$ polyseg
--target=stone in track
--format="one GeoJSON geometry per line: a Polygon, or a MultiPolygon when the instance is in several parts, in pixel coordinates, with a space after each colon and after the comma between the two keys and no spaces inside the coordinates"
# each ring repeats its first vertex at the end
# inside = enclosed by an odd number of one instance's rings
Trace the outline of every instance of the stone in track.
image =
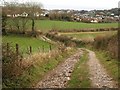
{"type": "Polygon", "coordinates": [[[82,55],[82,51],[80,48],[77,53],[71,56],[62,63],[59,65],[53,70],[49,73],[38,83],[36,87],[39,88],[65,88],[67,84],[68,80],[70,80],[70,77],[75,65],[79,60],[81,55],[82,55]]]}

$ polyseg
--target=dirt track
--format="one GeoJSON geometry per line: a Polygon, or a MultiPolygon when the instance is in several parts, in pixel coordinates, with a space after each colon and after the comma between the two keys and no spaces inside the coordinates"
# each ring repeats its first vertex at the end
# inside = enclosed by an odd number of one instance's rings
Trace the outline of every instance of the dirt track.
{"type": "Polygon", "coordinates": [[[117,87],[114,82],[112,78],[108,75],[106,71],[102,66],[99,61],[96,57],[95,53],[93,51],[87,50],[89,53],[89,61],[88,62],[89,70],[90,76],[91,74],[90,78],[92,82],[92,87],[99,88],[106,87],[110,88],[114,88],[117,87]]]}
{"type": "MultiPolygon", "coordinates": [[[[54,70],[51,71],[46,75],[44,77],[36,86],[35,89],[36,87],[39,88],[65,88],[67,85],[67,83],[70,79],[70,77],[74,68],[75,65],[78,61],[82,55],[83,53],[82,49],[79,49],[78,52],[67,59],[61,64],[57,66],[54,70]]],[[[105,87],[112,88],[116,88],[117,86],[113,80],[107,73],[106,71],[100,63],[98,59],[97,59],[95,54],[94,52],[87,49],[84,50],[88,51],[88,55],[89,55],[88,57],[89,59],[87,63],[88,65],[90,77],[89,77],[91,81],[91,85],[93,85],[89,88],[107,88],[105,87]]]]}
{"type": "Polygon", "coordinates": [[[67,84],[68,80],[70,80],[70,77],[75,65],[79,60],[79,59],[82,54],[82,52],[79,48],[78,52],[67,59],[61,64],[59,65],[52,71],[43,78],[43,80],[42,80],[38,83],[36,87],[39,88],[65,88],[67,84]]]}

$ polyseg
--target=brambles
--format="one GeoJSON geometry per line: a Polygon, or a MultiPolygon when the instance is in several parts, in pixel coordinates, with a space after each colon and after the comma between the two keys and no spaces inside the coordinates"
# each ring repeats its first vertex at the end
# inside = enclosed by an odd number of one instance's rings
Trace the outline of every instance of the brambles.
{"type": "Polygon", "coordinates": [[[112,57],[117,58],[118,56],[118,44],[117,35],[116,34],[112,36],[107,35],[109,36],[99,36],[94,39],[95,40],[94,43],[94,47],[97,49],[105,50],[109,52],[110,53],[112,57]]]}
{"type": "Polygon", "coordinates": [[[81,45],[85,45],[83,44],[85,43],[80,40],[76,40],[71,37],[66,36],[62,35],[57,34],[59,33],[54,32],[50,32],[46,34],[46,38],[47,37],[55,41],[58,41],[64,43],[64,45],[70,47],[68,46],[73,47],[75,47],[81,45]]]}
{"type": "Polygon", "coordinates": [[[10,80],[11,80],[15,78],[20,75],[23,71],[23,68],[21,67],[22,55],[23,54],[18,53],[18,47],[15,52],[15,50],[14,50],[12,46],[11,47],[9,43],[7,43],[7,46],[4,42],[2,45],[2,77],[3,83],[7,83],[8,78],[10,80]]]}
{"type": "Polygon", "coordinates": [[[112,56],[116,58],[118,58],[118,42],[117,35],[113,35],[115,36],[112,36],[108,44],[108,47],[107,48],[112,56]]]}

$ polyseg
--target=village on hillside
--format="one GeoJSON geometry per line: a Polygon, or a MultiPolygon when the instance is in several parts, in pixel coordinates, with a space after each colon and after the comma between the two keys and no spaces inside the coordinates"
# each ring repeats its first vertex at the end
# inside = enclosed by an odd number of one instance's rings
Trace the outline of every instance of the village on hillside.
{"type": "MultiPolygon", "coordinates": [[[[61,10],[55,9],[57,10],[50,10],[44,9],[40,10],[43,12],[39,13],[35,13],[34,15],[40,19],[44,19],[42,20],[47,19],[54,20],[69,21],[75,21],[79,22],[92,23],[108,23],[117,22],[119,21],[118,8],[112,8],[114,9],[106,10],[89,10],[91,11],[83,10],[78,11],[80,10],[68,10],[70,9],[66,10],[61,10]]],[[[6,16],[11,17],[15,17],[22,16],[26,17],[29,15],[25,12],[20,13],[22,14],[15,13],[14,15],[9,14],[6,16]]]]}

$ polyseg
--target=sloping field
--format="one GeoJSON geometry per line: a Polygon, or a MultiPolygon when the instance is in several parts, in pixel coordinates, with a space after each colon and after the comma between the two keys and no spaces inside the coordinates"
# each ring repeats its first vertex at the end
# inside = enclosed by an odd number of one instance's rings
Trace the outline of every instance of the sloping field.
{"type": "Polygon", "coordinates": [[[60,34],[72,37],[79,39],[93,39],[98,36],[102,36],[100,35],[104,36],[109,35],[114,35],[114,34],[118,32],[116,31],[102,31],[100,32],[85,32],[71,33],[60,33],[60,34]]]}
{"type": "MultiPolygon", "coordinates": [[[[118,27],[118,23],[89,23],[75,22],[62,21],[58,21],[46,20],[36,20],[35,23],[36,21],[35,26],[35,27],[38,31],[39,30],[45,31],[44,32],[52,29],[57,30],[70,30],[75,29],[90,28],[111,28],[112,27],[117,28],[118,27]]],[[[27,24],[27,25],[26,29],[31,30],[31,21],[29,20],[27,24]]],[[[14,21],[10,20],[8,22],[9,24],[13,24],[11,23],[14,21]]]]}
{"type": "Polygon", "coordinates": [[[2,40],[4,44],[5,43],[10,43],[11,46],[15,47],[16,42],[19,46],[20,51],[24,53],[25,53],[29,50],[26,49],[31,46],[32,48],[32,52],[36,52],[40,51],[38,50],[43,51],[43,47],[44,47],[44,51],[48,51],[50,47],[50,44],[47,42],[46,42],[39,38],[28,37],[24,36],[14,35],[9,35],[7,36],[3,36],[2,40]]]}
{"type": "Polygon", "coordinates": [[[57,30],[61,30],[62,29],[63,30],[68,29],[72,30],[70,29],[74,29],[89,28],[107,28],[110,27],[108,28],[113,27],[118,27],[117,23],[95,23],[97,24],[93,23],[88,23],[74,22],[61,21],[57,21],[43,20],[36,20],[36,28],[44,30],[54,29],[57,30]]]}

